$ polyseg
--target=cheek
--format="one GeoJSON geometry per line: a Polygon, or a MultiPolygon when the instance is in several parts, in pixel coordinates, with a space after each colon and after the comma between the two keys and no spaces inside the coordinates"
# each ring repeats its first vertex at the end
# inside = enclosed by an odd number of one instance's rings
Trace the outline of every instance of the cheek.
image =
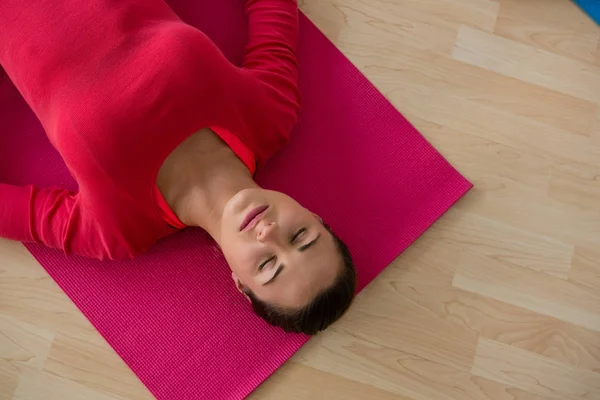
{"type": "Polygon", "coordinates": [[[260,254],[250,245],[242,242],[240,243],[229,243],[222,247],[223,253],[228,264],[231,270],[242,279],[247,278],[253,274],[256,268],[255,266],[259,262],[260,254]]]}

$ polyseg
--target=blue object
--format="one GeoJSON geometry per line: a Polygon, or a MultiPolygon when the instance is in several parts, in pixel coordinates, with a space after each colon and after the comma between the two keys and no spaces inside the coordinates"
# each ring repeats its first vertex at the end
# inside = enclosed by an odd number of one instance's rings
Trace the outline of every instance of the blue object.
{"type": "Polygon", "coordinates": [[[580,6],[596,23],[600,24],[600,0],[574,0],[574,2],[580,6]]]}

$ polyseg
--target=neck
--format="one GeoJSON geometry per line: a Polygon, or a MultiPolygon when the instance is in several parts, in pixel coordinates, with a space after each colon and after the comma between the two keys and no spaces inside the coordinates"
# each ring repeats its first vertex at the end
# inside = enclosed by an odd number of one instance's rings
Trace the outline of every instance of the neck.
{"type": "Polygon", "coordinates": [[[195,226],[203,228],[214,238],[218,241],[221,235],[220,231],[223,212],[226,205],[236,194],[243,190],[257,187],[246,167],[237,158],[234,162],[221,164],[219,168],[214,168],[209,176],[200,177],[188,187],[180,202],[174,204],[174,211],[183,223],[189,226],[195,226]]]}
{"type": "Polygon", "coordinates": [[[203,228],[218,242],[220,236],[222,215],[225,207],[229,200],[242,190],[258,187],[247,168],[238,158],[229,147],[210,131],[201,131],[187,140],[167,158],[159,173],[157,183],[167,203],[180,220],[186,225],[203,228]]]}

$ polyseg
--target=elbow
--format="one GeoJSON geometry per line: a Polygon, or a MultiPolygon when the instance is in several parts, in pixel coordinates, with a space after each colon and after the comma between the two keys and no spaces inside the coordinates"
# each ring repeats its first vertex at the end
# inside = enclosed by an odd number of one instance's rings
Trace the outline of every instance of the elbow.
{"type": "Polygon", "coordinates": [[[302,106],[302,96],[296,80],[292,81],[288,81],[286,85],[281,89],[279,94],[280,114],[283,127],[289,131],[295,126],[299,118],[302,106]]]}
{"type": "Polygon", "coordinates": [[[278,116],[276,120],[277,131],[280,132],[281,138],[284,146],[290,139],[292,133],[299,121],[301,108],[301,104],[300,93],[293,97],[289,96],[279,103],[279,109],[278,116]]]}

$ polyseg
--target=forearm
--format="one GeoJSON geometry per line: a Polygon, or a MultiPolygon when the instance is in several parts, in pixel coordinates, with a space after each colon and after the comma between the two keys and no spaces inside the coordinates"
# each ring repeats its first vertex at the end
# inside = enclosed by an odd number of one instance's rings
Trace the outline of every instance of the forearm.
{"type": "Polygon", "coordinates": [[[37,188],[31,185],[22,187],[4,184],[0,184],[0,236],[9,239],[25,242],[32,242],[45,245],[49,247],[65,250],[72,240],[69,236],[67,227],[71,226],[77,221],[72,218],[73,211],[76,203],[75,196],[66,190],[57,188],[37,188]]]}
{"type": "Polygon", "coordinates": [[[31,231],[31,223],[30,219],[31,211],[31,203],[33,188],[29,186],[27,187],[21,187],[10,185],[0,183],[0,237],[25,242],[30,242],[35,241],[31,231]]]}
{"type": "Polygon", "coordinates": [[[296,0],[248,0],[246,4],[248,17],[249,31],[249,36],[244,65],[261,83],[261,87],[257,92],[256,101],[264,108],[269,110],[269,121],[284,137],[289,138],[290,131],[296,123],[301,104],[301,96],[298,85],[297,50],[299,14],[296,0]]]}
{"type": "Polygon", "coordinates": [[[296,55],[298,36],[298,10],[296,0],[248,0],[246,4],[246,10],[248,18],[249,33],[244,62],[244,67],[255,70],[285,73],[296,79],[297,70],[296,55]]]}

